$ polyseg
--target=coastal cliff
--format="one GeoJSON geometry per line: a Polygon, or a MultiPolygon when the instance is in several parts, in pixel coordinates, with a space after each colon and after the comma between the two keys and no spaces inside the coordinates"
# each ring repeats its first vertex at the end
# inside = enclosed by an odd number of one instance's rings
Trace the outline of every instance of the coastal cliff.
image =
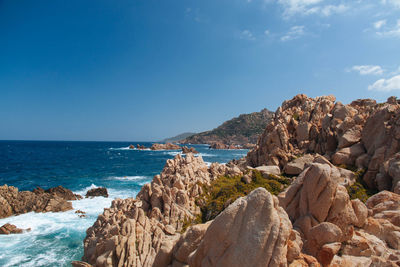
{"type": "Polygon", "coordinates": [[[179,155],[167,162],[161,174],[155,176],[151,184],[146,184],[135,199],[115,200],[88,230],[84,243],[84,253],[83,262],[73,262],[75,266],[398,266],[400,262],[400,149],[400,106],[396,98],[392,97],[385,103],[378,104],[372,99],[357,100],[348,105],[336,102],[333,96],[310,98],[304,95],[299,95],[282,104],[258,140],[257,147],[250,152],[246,158],[225,165],[214,163],[208,167],[201,158],[189,153],[184,157],[179,155]]]}

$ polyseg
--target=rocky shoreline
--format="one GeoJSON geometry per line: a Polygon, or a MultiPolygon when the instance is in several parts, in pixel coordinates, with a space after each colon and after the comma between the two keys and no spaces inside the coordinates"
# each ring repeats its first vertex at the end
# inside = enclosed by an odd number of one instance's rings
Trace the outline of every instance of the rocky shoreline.
{"type": "MultiPolygon", "coordinates": [[[[104,211],[87,231],[84,241],[84,255],[81,261],[73,261],[72,266],[173,266],[293,266],[400,266],[400,102],[393,96],[385,103],[378,103],[369,99],[357,100],[347,105],[336,102],[333,96],[310,98],[304,95],[298,95],[282,104],[260,137],[256,147],[248,153],[247,157],[224,164],[212,163],[209,167],[200,156],[194,156],[192,149],[179,147],[184,153],[168,160],[162,172],[154,177],[152,182],[143,186],[136,198],[116,199],[104,211]]],[[[62,186],[45,190],[39,188],[31,191],[19,191],[14,187],[5,185],[0,187],[0,218],[32,211],[39,212],[72,210],[71,200],[81,198],[62,186]]],[[[0,230],[6,234],[24,231],[12,225],[5,225],[0,230]]],[[[87,197],[108,194],[104,187],[88,192],[87,197]]],[[[84,216],[83,211],[76,211],[80,216],[84,216]]]]}
{"type": "Polygon", "coordinates": [[[184,157],[178,155],[172,160],[168,160],[164,169],[160,175],[156,175],[151,183],[145,185],[135,199],[115,200],[88,230],[84,243],[84,256],[82,262],[74,262],[73,266],[400,266],[400,197],[399,193],[400,169],[400,106],[396,98],[389,98],[387,103],[378,104],[372,100],[356,100],[347,106],[335,101],[334,96],[309,98],[304,95],[299,95],[283,103],[259,140],[256,148],[249,152],[246,158],[225,165],[214,163],[208,168],[201,158],[189,153],[184,157]],[[204,220],[208,212],[217,212],[211,221],[204,220]]]}

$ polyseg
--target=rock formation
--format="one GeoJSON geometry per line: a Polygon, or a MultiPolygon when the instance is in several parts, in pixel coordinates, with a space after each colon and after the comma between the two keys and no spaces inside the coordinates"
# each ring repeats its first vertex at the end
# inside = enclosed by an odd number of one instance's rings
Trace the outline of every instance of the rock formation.
{"type": "Polygon", "coordinates": [[[108,197],[108,192],[106,188],[104,187],[99,187],[97,188],[93,188],[87,191],[86,195],[86,198],[91,197],[96,197],[100,196],[104,197],[108,197]]]}
{"type": "Polygon", "coordinates": [[[264,188],[258,188],[245,197],[238,199],[221,213],[210,225],[204,235],[201,242],[198,247],[189,257],[189,265],[194,267],[207,266],[235,267],[246,266],[286,266],[287,264],[288,240],[291,233],[291,224],[287,215],[283,209],[278,206],[278,200],[269,193],[264,188]]]}
{"type": "Polygon", "coordinates": [[[209,168],[201,158],[189,153],[184,157],[177,155],[174,159],[168,160],[161,174],[155,176],[152,182],[143,186],[136,199],[114,200],[110,208],[105,210],[98,218],[92,227],[87,230],[87,235],[84,241],[85,250],[83,260],[96,266],[153,266],[167,266],[171,259],[173,246],[178,240],[185,223],[193,219],[201,211],[195,203],[196,198],[202,193],[202,185],[209,184],[211,180],[227,173],[238,172],[237,168],[233,170],[226,166],[214,163],[209,168]]]}
{"type": "Polygon", "coordinates": [[[4,235],[15,234],[23,233],[24,231],[26,232],[31,230],[30,228],[26,229],[21,229],[16,227],[15,225],[7,223],[0,227],[0,235],[4,235]]]}
{"type": "Polygon", "coordinates": [[[156,143],[152,145],[150,149],[153,150],[179,150],[182,148],[178,145],[170,143],[162,144],[161,144],[156,143]]]}
{"type": "Polygon", "coordinates": [[[111,207],[101,214],[93,226],[88,229],[84,244],[84,262],[73,262],[74,266],[296,266],[400,266],[400,194],[400,118],[400,106],[396,98],[390,97],[386,103],[378,104],[372,100],[357,100],[348,105],[336,102],[333,96],[309,98],[304,95],[298,95],[278,108],[271,123],[266,128],[254,150],[244,159],[232,161],[225,165],[214,163],[207,167],[200,157],[194,157],[192,153],[169,160],[160,175],[156,175],[151,183],[144,185],[136,199],[114,200],[111,207]],[[252,183],[252,173],[258,173],[256,179],[269,179],[273,174],[275,186],[287,189],[276,197],[263,188],[257,188],[244,197],[223,200],[222,211],[214,216],[211,221],[194,224],[201,214],[200,207],[203,194],[211,183],[220,182],[219,177],[225,176],[222,185],[217,186],[217,194],[224,193],[224,185],[236,181],[231,190],[239,190],[237,186],[245,187],[252,183]],[[364,183],[370,190],[381,191],[364,202],[357,198],[351,199],[348,189],[357,183],[364,183]],[[293,178],[282,177],[282,171],[293,178]],[[356,173],[350,170],[360,170],[356,173]]]}
{"type": "Polygon", "coordinates": [[[194,147],[190,147],[190,148],[186,146],[183,146],[182,148],[182,152],[183,154],[192,153],[196,154],[199,153],[194,147]]]}
{"type": "Polygon", "coordinates": [[[365,169],[366,173],[363,178],[370,188],[376,188],[380,190],[395,190],[400,180],[400,131],[400,106],[397,100],[391,96],[386,103],[377,104],[375,100],[367,99],[357,100],[347,105],[335,101],[335,96],[326,96],[314,98],[310,98],[304,95],[297,95],[292,99],[283,103],[277,110],[272,121],[261,136],[255,149],[248,153],[247,159],[249,164],[253,166],[266,165],[278,165],[282,168],[302,154],[318,154],[323,155],[337,165],[356,166],[361,169],[365,169]]]}
{"type": "Polygon", "coordinates": [[[73,194],[70,190],[60,187],[52,188],[46,191],[40,188],[36,189],[32,192],[28,191],[19,191],[18,188],[11,186],[4,185],[0,187],[0,218],[8,217],[12,215],[16,215],[33,211],[38,212],[57,212],[71,210],[73,205],[68,200],[81,198],[80,196],[73,194]]]}

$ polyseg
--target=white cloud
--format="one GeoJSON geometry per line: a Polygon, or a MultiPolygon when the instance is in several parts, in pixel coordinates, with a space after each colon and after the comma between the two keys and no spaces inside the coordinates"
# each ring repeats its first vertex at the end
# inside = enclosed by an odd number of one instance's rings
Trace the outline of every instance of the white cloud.
{"type": "Polygon", "coordinates": [[[269,35],[270,33],[270,31],[269,30],[265,30],[264,33],[265,35],[269,35]]]}
{"type": "Polygon", "coordinates": [[[247,30],[243,30],[241,33],[240,31],[240,35],[239,38],[242,39],[250,40],[254,40],[256,39],[251,31],[250,31],[246,29],[247,30]]]}
{"type": "Polygon", "coordinates": [[[373,25],[375,29],[379,29],[386,25],[386,21],[387,22],[385,18],[384,20],[380,20],[373,23],[373,25]]]}
{"type": "Polygon", "coordinates": [[[376,33],[378,36],[387,37],[400,37],[400,18],[395,25],[391,28],[390,28],[385,31],[376,32],[376,33]]]}
{"type": "Polygon", "coordinates": [[[379,75],[383,74],[384,70],[379,66],[375,65],[356,65],[351,68],[350,71],[356,71],[360,73],[360,75],[379,75]]]}
{"type": "Polygon", "coordinates": [[[348,6],[343,4],[333,5],[332,4],[324,5],[322,2],[325,0],[278,0],[278,3],[283,6],[284,10],[284,17],[290,17],[297,14],[304,15],[319,14],[319,15],[328,17],[336,13],[342,13],[348,10],[349,8],[348,6]]]}
{"type": "Polygon", "coordinates": [[[387,92],[395,90],[400,90],[400,75],[396,75],[398,76],[393,76],[392,78],[386,79],[380,79],[378,80],[373,84],[369,86],[368,85],[368,90],[383,91],[387,92]]]}
{"type": "Polygon", "coordinates": [[[287,41],[296,39],[300,37],[305,34],[305,27],[303,26],[301,26],[297,25],[299,26],[294,26],[290,28],[290,29],[285,35],[281,37],[281,41],[287,41]]]}
{"type": "Polygon", "coordinates": [[[397,8],[400,8],[400,0],[382,0],[380,1],[384,4],[390,4],[397,8]]]}
{"type": "Polygon", "coordinates": [[[324,6],[320,8],[321,14],[325,16],[329,16],[335,13],[341,13],[345,12],[348,8],[349,7],[342,4],[338,5],[330,5],[324,6]]]}
{"type": "Polygon", "coordinates": [[[284,8],[284,14],[288,16],[295,15],[293,14],[299,13],[303,13],[311,9],[315,5],[323,1],[324,0],[278,0],[278,3],[281,4],[284,8]]]}

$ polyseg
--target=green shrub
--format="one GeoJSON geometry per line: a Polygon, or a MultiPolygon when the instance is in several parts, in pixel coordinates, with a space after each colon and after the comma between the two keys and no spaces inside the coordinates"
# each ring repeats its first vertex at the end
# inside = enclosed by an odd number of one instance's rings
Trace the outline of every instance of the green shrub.
{"type": "Polygon", "coordinates": [[[204,193],[199,198],[197,202],[200,206],[201,210],[201,220],[203,223],[213,219],[225,209],[230,204],[234,202],[237,198],[245,196],[258,187],[263,187],[268,191],[275,195],[279,194],[286,187],[290,184],[290,179],[280,176],[271,175],[267,178],[264,178],[260,172],[253,170],[252,172],[252,182],[248,184],[245,183],[241,180],[242,176],[229,177],[225,176],[220,177],[213,181],[210,186],[204,186],[204,193]]]}
{"type": "Polygon", "coordinates": [[[354,172],[357,178],[356,177],[356,182],[352,185],[351,186],[347,186],[347,190],[350,197],[350,199],[358,199],[365,203],[369,197],[377,193],[377,191],[373,189],[369,189],[367,185],[365,183],[362,178],[365,172],[365,170],[361,169],[354,172]]]}

